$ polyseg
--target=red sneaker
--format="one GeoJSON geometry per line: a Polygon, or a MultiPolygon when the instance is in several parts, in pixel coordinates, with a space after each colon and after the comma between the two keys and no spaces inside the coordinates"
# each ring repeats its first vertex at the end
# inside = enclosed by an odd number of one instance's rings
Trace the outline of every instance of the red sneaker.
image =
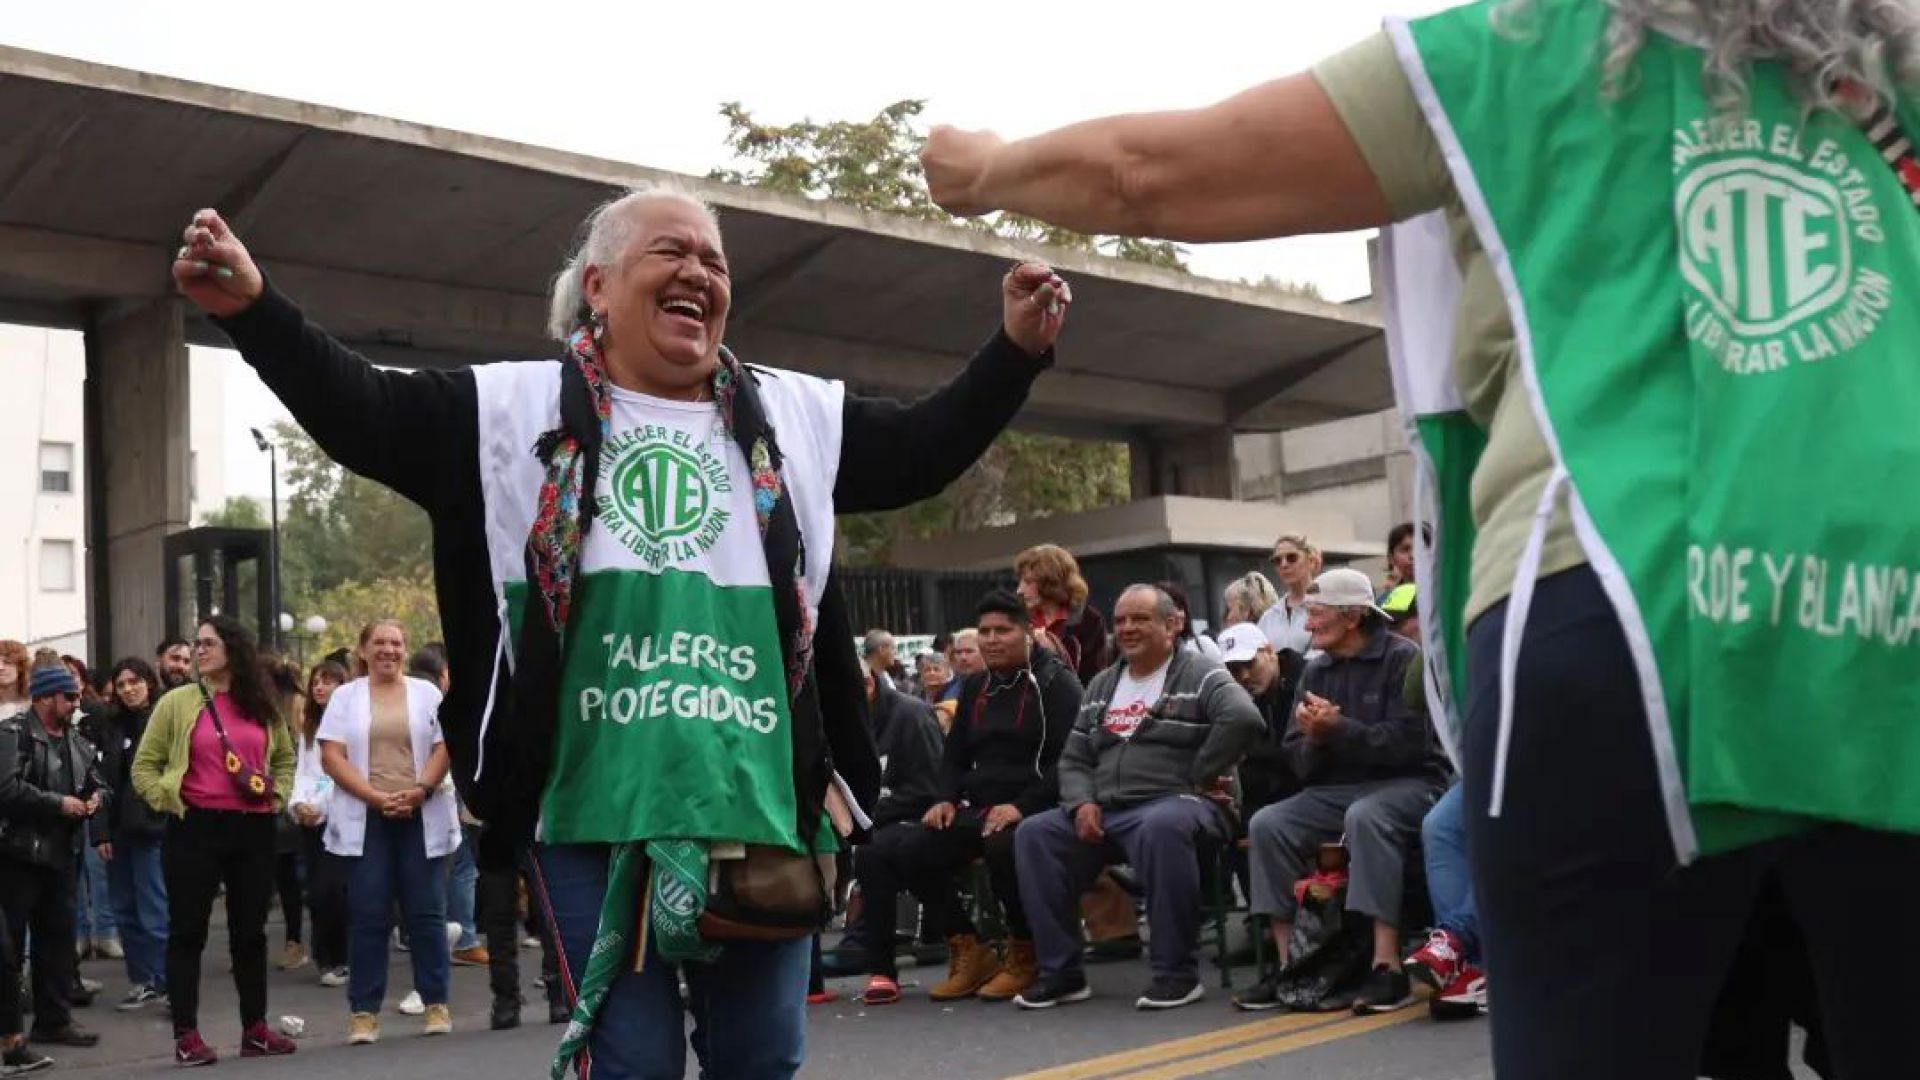
{"type": "Polygon", "coordinates": [[[257,1021],[246,1030],[243,1036],[241,1054],[243,1058],[289,1055],[296,1052],[297,1046],[291,1039],[273,1030],[263,1021],[257,1021]]]}
{"type": "Polygon", "coordinates": [[[1454,978],[1430,1001],[1430,1013],[1437,1019],[1452,1019],[1478,1016],[1486,1011],[1487,982],[1485,974],[1471,964],[1462,964],[1454,978]]]}
{"type": "Polygon", "coordinates": [[[204,1042],[197,1030],[188,1030],[177,1035],[174,1056],[174,1064],[179,1067],[191,1067],[212,1065],[217,1063],[218,1057],[215,1051],[204,1042]]]}
{"type": "Polygon", "coordinates": [[[819,1005],[831,1003],[839,1000],[840,996],[837,991],[828,989],[817,993],[809,993],[806,999],[807,1005],[819,1005]]]}
{"type": "Polygon", "coordinates": [[[1430,930],[1427,943],[1405,960],[1404,967],[1409,977],[1439,993],[1453,983],[1460,972],[1466,966],[1460,941],[1450,932],[1442,929],[1430,930]]]}

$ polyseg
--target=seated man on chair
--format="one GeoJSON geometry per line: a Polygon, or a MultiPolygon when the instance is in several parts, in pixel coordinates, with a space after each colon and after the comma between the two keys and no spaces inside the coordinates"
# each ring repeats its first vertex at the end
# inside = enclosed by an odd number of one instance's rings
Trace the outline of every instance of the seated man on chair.
{"type": "Polygon", "coordinates": [[[1024,820],[1015,837],[1019,884],[1038,953],[1040,978],[1014,1000],[1024,1008],[1044,1008],[1089,997],[1078,937],[1077,900],[1107,863],[1127,861],[1139,877],[1146,892],[1153,982],[1135,1006],[1158,1009],[1181,1007],[1202,997],[1196,957],[1201,917],[1201,878],[1197,847],[1203,837],[1223,844],[1230,833],[1226,816],[1206,795],[1233,769],[1262,730],[1261,717],[1250,698],[1219,663],[1177,643],[1181,617],[1173,600],[1156,586],[1132,585],[1115,607],[1116,636],[1123,659],[1094,677],[1059,763],[1060,807],[1024,820]]]}
{"type": "MultiPolygon", "coordinates": [[[[1321,574],[1306,597],[1312,644],[1321,651],[1306,666],[1283,746],[1305,786],[1300,793],[1260,810],[1249,822],[1253,914],[1268,916],[1279,955],[1286,957],[1295,912],[1294,885],[1307,874],[1321,845],[1345,839],[1350,855],[1348,910],[1373,919],[1374,968],[1354,1005],[1357,1012],[1386,1012],[1411,1003],[1410,984],[1400,962],[1399,937],[1406,863],[1415,848],[1423,819],[1445,789],[1451,768],[1424,712],[1405,695],[1408,668],[1419,663],[1419,647],[1387,629],[1387,616],[1374,605],[1371,584],[1358,570],[1336,569],[1321,574]]],[[[1239,1008],[1254,1010],[1278,1007],[1277,987],[1271,980],[1234,999],[1239,1008]]]]}

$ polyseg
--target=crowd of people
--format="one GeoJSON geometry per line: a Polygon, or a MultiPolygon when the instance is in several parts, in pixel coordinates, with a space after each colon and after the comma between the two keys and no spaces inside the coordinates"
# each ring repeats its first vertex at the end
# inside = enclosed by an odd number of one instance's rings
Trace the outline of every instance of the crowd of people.
{"type": "Polygon", "coordinates": [[[1021,552],[1013,568],[1020,587],[981,598],[973,627],[937,639],[908,672],[892,652],[893,634],[873,629],[863,639],[871,718],[886,770],[873,833],[853,847],[846,937],[817,967],[815,1001],[833,1000],[820,975],[865,973],[864,1003],[879,1006],[899,1001],[898,955],[937,956],[944,940],[948,976],[926,992],[934,1002],[971,997],[1041,1009],[1087,997],[1083,957],[1103,956],[1098,885],[1115,865],[1126,868],[1119,933],[1136,944],[1143,915],[1152,977],[1135,1003],[1142,1009],[1178,1008],[1204,996],[1197,958],[1206,868],[1226,859],[1244,883],[1247,909],[1277,946],[1272,975],[1234,999],[1242,1010],[1277,1008],[1283,980],[1316,942],[1294,942],[1293,897],[1328,844],[1343,844],[1352,857],[1345,906],[1372,928],[1371,962],[1346,979],[1339,1004],[1378,1013],[1408,1006],[1423,982],[1436,1016],[1477,1016],[1487,1005],[1477,956],[1452,769],[1425,709],[1410,524],[1388,536],[1389,568],[1379,588],[1353,568],[1323,569],[1321,553],[1304,535],[1281,536],[1269,559],[1287,594],[1257,570],[1229,583],[1217,605],[1227,615],[1216,641],[1194,618],[1177,582],[1137,583],[1118,594],[1109,630],[1073,555],[1051,544],[1021,552]],[[1407,863],[1423,860],[1433,900],[1406,901],[1407,863]],[[1408,913],[1442,912],[1417,948],[1406,940],[1408,913]],[[1001,940],[982,940],[978,913],[992,912],[1001,940]],[[901,926],[901,894],[918,901],[918,917],[901,926]]]}
{"type": "MultiPolygon", "coordinates": [[[[177,1066],[213,1065],[219,1055],[201,1034],[200,974],[216,901],[223,898],[244,1057],[290,1055],[297,1045],[268,1022],[269,920],[276,898],[282,915],[282,946],[273,964],[283,972],[311,970],[322,986],[346,988],[349,1044],[377,1040],[392,941],[409,950],[413,984],[399,1011],[423,1016],[423,1034],[451,1032],[447,986],[454,963],[491,968],[493,1028],[517,1026],[522,1008],[517,952],[523,942],[548,940],[538,920],[528,916],[520,875],[461,874],[453,855],[478,837],[479,823],[464,825],[437,716],[448,673],[443,647],[431,643],[410,654],[401,623],[381,619],[363,628],[357,647],[332,654],[306,670],[260,646],[249,629],[226,615],[201,622],[192,641],[169,637],[147,658],[123,657],[96,680],[79,659],[0,640],[0,1051],[0,1075],[26,1074],[54,1064],[45,1047],[91,1047],[100,1037],[74,1019],[106,986],[79,973],[78,960],[123,961],[127,985],[114,1006],[120,1011],[165,1010],[173,1023],[177,1066]]],[[[551,1023],[566,1018],[548,944],[541,978],[551,1023]]]]}
{"type": "MultiPolygon", "coordinates": [[[[1787,1018],[1803,1023],[1845,1080],[1905,1076],[1913,991],[1859,897],[1896,912],[1920,903],[1920,789],[1886,781],[1916,763],[1907,629],[1897,612],[1920,519],[1889,491],[1915,465],[1912,290],[1920,288],[1920,163],[1913,150],[1920,14],[1905,0],[1483,0],[1389,27],[1313,67],[1200,109],[1106,117],[1019,140],[936,127],[919,158],[932,200],[956,215],[1015,213],[1083,233],[1213,242],[1379,227],[1395,388],[1421,467],[1419,522],[1387,546],[1430,555],[1384,591],[1290,535],[1273,546],[1274,580],[1242,579],[1221,600],[1239,616],[1205,638],[1177,586],[1142,581],[1119,592],[1107,623],[1057,548],[1022,555],[1019,592],[982,600],[970,654],[898,679],[887,634],[860,638],[834,574],[835,515],[902,508],[942,490],[982,456],[1052,364],[1074,291],[1049,265],[1023,261],[1000,279],[1000,321],[948,383],[908,405],[739,357],[724,346],[735,286],[718,216],[695,192],[649,184],[593,209],[552,281],[548,327],[558,358],[409,373],[380,368],[309,320],[214,208],[191,216],[172,277],[331,458],[417,503],[431,517],[450,678],[439,711],[445,758],[370,674],[353,725],[320,756],[356,826],[328,821],[325,850],[360,844],[348,882],[350,1007],[378,1006],[366,888],[401,898],[438,857],[445,762],[478,819],[477,876],[525,871],[553,931],[570,1018],[551,1075],[680,1076],[690,1046],[708,1077],[792,1077],[805,1059],[807,984],[844,847],[872,892],[914,893],[950,964],[940,991],[1056,1008],[1090,993],[1080,941],[1138,948],[1137,890],[1151,937],[1143,1008],[1179,1008],[1200,996],[1192,941],[1211,857],[1222,851],[1282,959],[1241,1008],[1327,1004],[1330,969],[1361,968],[1349,1007],[1394,1010],[1424,981],[1442,1005],[1478,1013],[1489,978],[1502,987],[1491,1043],[1502,1080],[1694,1077],[1712,1036],[1758,1023],[1781,1070],[1787,1018]],[[1746,938],[1819,991],[1726,1005],[1746,938]]],[[[209,882],[274,864],[240,848],[293,777],[273,701],[216,668],[200,684],[209,718],[135,753],[136,793],[215,851],[160,863],[200,903],[209,882]]],[[[48,756],[72,709],[68,674],[34,665],[24,758],[63,794],[33,798],[21,850],[56,864],[24,875],[8,917],[69,936],[80,840],[112,800],[81,755],[48,756]]],[[[899,998],[885,905],[859,929],[871,1001],[899,998]]],[[[202,934],[174,904],[165,969],[174,1001],[202,934]]],[[[34,993],[63,1026],[66,957],[34,993]]],[[[195,644],[214,658],[245,653],[216,625],[195,644]]]]}

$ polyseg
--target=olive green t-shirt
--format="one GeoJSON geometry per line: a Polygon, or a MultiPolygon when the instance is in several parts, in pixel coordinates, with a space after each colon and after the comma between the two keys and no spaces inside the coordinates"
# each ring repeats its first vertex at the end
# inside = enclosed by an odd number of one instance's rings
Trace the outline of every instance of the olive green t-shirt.
{"type": "MultiPolygon", "coordinates": [[[[1541,492],[1553,468],[1551,454],[1534,417],[1521,374],[1510,317],[1493,268],[1473,232],[1438,143],[1423,114],[1389,39],[1381,32],[1321,62],[1312,70],[1356,141],[1397,218],[1403,220],[1440,208],[1445,211],[1462,277],[1462,300],[1452,349],[1456,373],[1470,417],[1488,432],[1488,442],[1471,483],[1471,504],[1478,535],[1472,560],[1471,585],[1465,617],[1469,622],[1509,594],[1541,492]]],[[[1543,576],[1585,564],[1564,500],[1557,506],[1546,537],[1540,571],[1543,576]]]]}

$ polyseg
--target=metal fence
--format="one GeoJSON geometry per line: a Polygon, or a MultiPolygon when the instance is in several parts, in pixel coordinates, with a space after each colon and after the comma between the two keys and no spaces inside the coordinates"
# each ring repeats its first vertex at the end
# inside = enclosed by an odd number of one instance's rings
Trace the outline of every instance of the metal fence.
{"type": "Polygon", "coordinates": [[[993,588],[1013,589],[1015,582],[1011,575],[991,572],[961,572],[842,568],[835,573],[848,602],[855,633],[881,627],[896,634],[937,634],[973,624],[974,609],[982,595],[993,588]]]}

